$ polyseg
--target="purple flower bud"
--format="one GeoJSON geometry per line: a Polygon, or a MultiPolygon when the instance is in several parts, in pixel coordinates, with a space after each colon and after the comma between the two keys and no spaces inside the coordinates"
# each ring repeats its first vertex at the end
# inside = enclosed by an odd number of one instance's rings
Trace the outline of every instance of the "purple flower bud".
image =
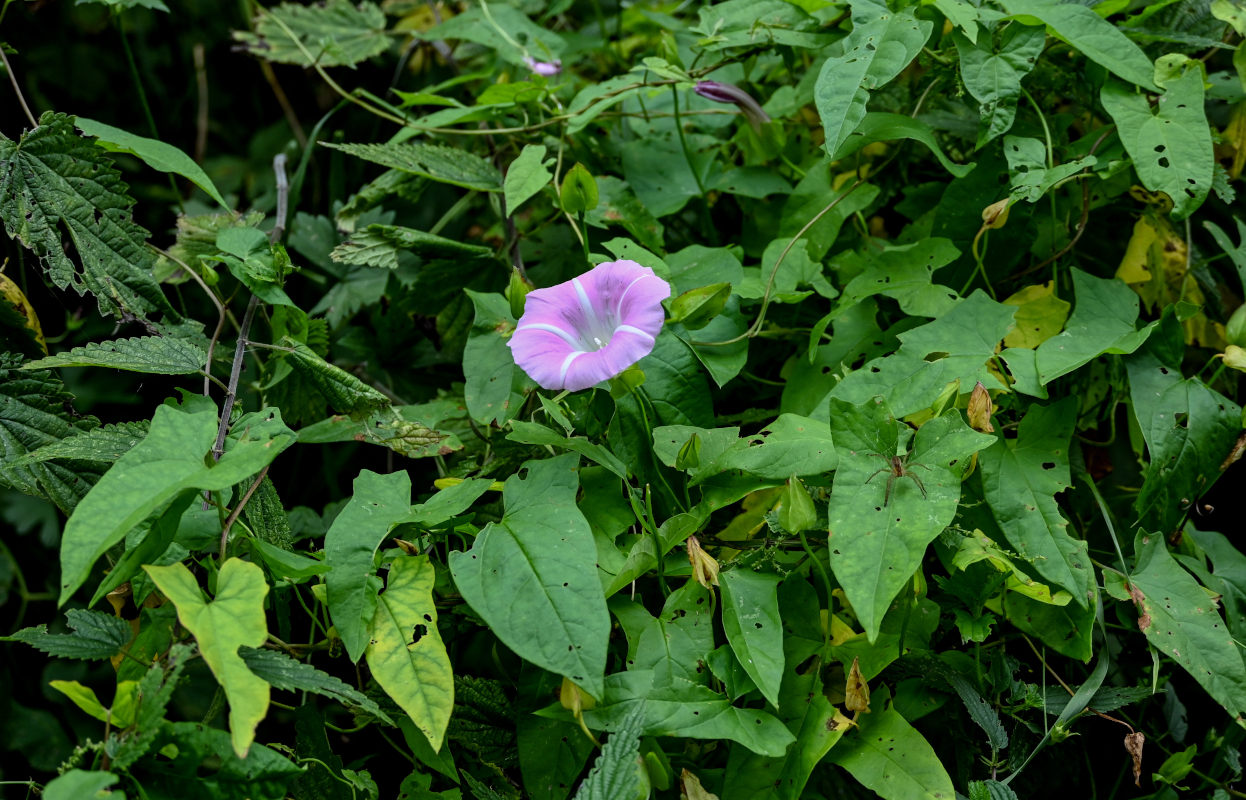
{"type": "Polygon", "coordinates": [[[527,295],[524,313],[508,343],[517,364],[544,389],[579,391],[618,375],[652,351],[666,315],[660,302],[671,295],[670,285],[648,268],[629,260],[602,263],[585,274],[556,286],[532,291],[527,295]]]}
{"type": "Polygon", "coordinates": [[[529,56],[524,56],[524,63],[536,74],[546,77],[551,77],[557,75],[561,72],[561,60],[555,60],[551,62],[546,62],[538,61],[529,56]]]}
{"type": "Polygon", "coordinates": [[[713,81],[700,81],[694,86],[694,91],[699,95],[713,101],[723,103],[731,103],[737,105],[755,129],[759,129],[761,124],[769,122],[770,118],[752,96],[734,85],[713,81]]]}

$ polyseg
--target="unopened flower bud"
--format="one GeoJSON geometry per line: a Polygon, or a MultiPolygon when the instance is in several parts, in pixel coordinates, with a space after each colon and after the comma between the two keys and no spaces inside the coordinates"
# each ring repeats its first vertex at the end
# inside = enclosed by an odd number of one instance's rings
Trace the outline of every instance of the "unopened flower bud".
{"type": "Polygon", "coordinates": [[[734,85],[715,81],[700,81],[694,87],[694,91],[699,95],[715,102],[735,104],[745,115],[756,131],[763,124],[769,122],[770,118],[755,99],[751,95],[734,85]]]}

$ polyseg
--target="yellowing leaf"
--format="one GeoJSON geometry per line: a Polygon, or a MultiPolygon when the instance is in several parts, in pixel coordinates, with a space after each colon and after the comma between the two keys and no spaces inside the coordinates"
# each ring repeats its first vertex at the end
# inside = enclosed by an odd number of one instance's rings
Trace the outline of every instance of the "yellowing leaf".
{"type": "Polygon", "coordinates": [[[1072,304],[1056,296],[1054,281],[1044,284],[1025,287],[1004,300],[1004,304],[1018,307],[1015,317],[1016,326],[1004,339],[1005,347],[1032,349],[1062,331],[1072,304]]]}
{"type": "Polygon", "coordinates": [[[854,656],[852,664],[846,681],[845,696],[845,706],[848,710],[860,713],[870,713],[870,692],[869,687],[860,670],[859,657],[854,656]]]}
{"type": "Polygon", "coordinates": [[[683,768],[681,773],[680,782],[681,798],[688,800],[719,800],[718,796],[710,792],[703,787],[698,777],[687,769],[683,768]]]}
{"type": "MultiPolygon", "coordinates": [[[[1134,225],[1134,230],[1116,274],[1138,294],[1148,309],[1167,306],[1180,301],[1199,306],[1205,305],[1205,297],[1197,282],[1188,278],[1188,257],[1185,239],[1163,215],[1149,211],[1134,225]]],[[[1186,344],[1220,348],[1224,343],[1223,326],[1210,320],[1201,311],[1182,321],[1186,344]]]]}
{"type": "Polygon", "coordinates": [[[135,700],[138,685],[138,681],[122,681],[118,684],[112,708],[103,707],[94,690],[76,681],[54,680],[49,682],[49,686],[65,695],[83,711],[94,718],[118,728],[128,727],[134,722],[135,700]]]}
{"type": "Polygon", "coordinates": [[[195,636],[202,656],[224,691],[229,705],[229,724],[234,752],[244,759],[254,739],[257,725],[265,716],[269,703],[270,685],[250,671],[238,653],[240,646],[259,647],[267,640],[267,629],[263,603],[268,587],[260,566],[231,557],[222,567],[218,576],[216,600],[206,601],[194,577],[184,564],[144,567],[161,592],[175,604],[181,624],[195,636]]]}
{"type": "Polygon", "coordinates": [[[23,320],[24,326],[37,343],[40,350],[46,355],[47,351],[46,342],[42,332],[40,322],[33,308],[19,287],[4,274],[0,273],[0,301],[12,307],[13,311],[23,320]]]}
{"type": "Polygon", "coordinates": [[[1246,372],[1246,350],[1236,345],[1228,345],[1222,355],[1223,361],[1226,366],[1242,371],[1246,372]]]}
{"type": "Polygon", "coordinates": [[[380,595],[370,628],[370,641],[365,652],[366,660],[378,683],[410,717],[436,751],[440,750],[453,706],[454,696],[452,667],[437,626],[437,613],[432,594],[436,571],[427,556],[403,556],[395,559],[391,566],[386,590],[380,595]]]}
{"type": "Polygon", "coordinates": [[[1243,168],[1246,164],[1246,100],[1234,105],[1230,115],[1229,121],[1221,135],[1223,142],[1222,146],[1231,147],[1233,156],[1231,164],[1227,170],[1231,178],[1236,179],[1240,176],[1243,168]]]}

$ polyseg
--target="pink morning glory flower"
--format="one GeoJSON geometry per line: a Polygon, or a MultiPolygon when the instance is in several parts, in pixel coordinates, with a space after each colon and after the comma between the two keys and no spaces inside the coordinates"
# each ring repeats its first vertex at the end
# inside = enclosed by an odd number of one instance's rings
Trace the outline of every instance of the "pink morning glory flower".
{"type": "Polygon", "coordinates": [[[746,92],[731,84],[714,81],[700,81],[694,87],[694,91],[699,95],[715,102],[735,104],[745,115],[754,129],[758,129],[761,124],[769,122],[770,118],[754,98],[746,92]]]}
{"type": "Polygon", "coordinates": [[[524,59],[526,65],[536,74],[541,76],[550,77],[558,75],[561,71],[561,60],[555,60],[551,62],[538,61],[529,56],[525,56],[524,59]]]}
{"type": "Polygon", "coordinates": [[[588,388],[619,374],[651,352],[666,316],[661,301],[671,295],[670,285],[650,269],[628,259],[602,263],[586,273],[556,286],[532,291],[527,295],[525,309],[508,344],[517,364],[544,389],[577,391],[588,388]]]}

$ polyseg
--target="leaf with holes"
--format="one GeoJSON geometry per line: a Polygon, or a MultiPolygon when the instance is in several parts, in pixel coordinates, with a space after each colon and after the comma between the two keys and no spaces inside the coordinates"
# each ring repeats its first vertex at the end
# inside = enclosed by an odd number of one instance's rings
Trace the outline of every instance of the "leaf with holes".
{"type": "Polygon", "coordinates": [[[429,741],[434,751],[440,750],[454,703],[454,689],[451,663],[437,625],[437,611],[433,594],[435,568],[426,556],[402,556],[395,559],[391,565],[386,590],[381,594],[368,630],[370,638],[365,653],[368,665],[377,681],[411,719],[429,741]]]}
{"type": "Polygon", "coordinates": [[[521,657],[545,669],[567,677],[595,697],[601,697],[610,621],[596,567],[596,548],[589,524],[575,504],[578,485],[578,455],[568,454],[545,460],[525,462],[519,473],[506,480],[503,495],[506,512],[499,523],[491,523],[478,534],[470,550],[450,553],[450,570],[463,597],[499,639],[521,657]]]}
{"type": "Polygon", "coordinates": [[[406,470],[382,475],[363,469],[354,481],[352,495],[346,506],[337,516],[325,536],[325,561],[331,568],[326,577],[327,606],[350,659],[355,662],[363,655],[369,639],[368,629],[374,618],[380,584],[375,575],[374,554],[393,526],[410,512],[411,482],[406,470]]]}
{"type": "Polygon", "coordinates": [[[1009,542],[1045,580],[1069,591],[1081,607],[1092,607],[1093,571],[1085,542],[1068,535],[1068,522],[1061,513],[1054,496],[1070,488],[1069,461],[1069,444],[1077,417],[1077,405],[1072,397],[1050,406],[1032,405],[1022,420],[1015,439],[1000,438],[979,456],[984,496],[995,519],[1009,542]]]}
{"type": "Polygon", "coordinates": [[[1178,220],[1185,219],[1202,205],[1211,189],[1215,162],[1211,132],[1204,108],[1204,82],[1202,66],[1195,61],[1181,76],[1168,82],[1166,92],[1159,98],[1157,109],[1153,112],[1145,96],[1119,83],[1110,81],[1101,89],[1101,100],[1105,109],[1116,123],[1121,139],[1144,187],[1167,194],[1173,203],[1172,217],[1178,220]]]}
{"type": "Polygon", "coordinates": [[[783,644],[783,628],[779,613],[777,589],[780,580],[779,576],[771,573],[761,573],[746,569],[735,569],[722,572],[719,578],[722,597],[722,625],[728,641],[738,661],[772,706],[778,707],[779,688],[784,669],[783,644]]]}
{"type": "Polygon", "coordinates": [[[1021,95],[1021,79],[1031,71],[1042,52],[1046,37],[1044,28],[1010,24],[974,42],[958,30],[952,33],[959,58],[960,72],[966,88],[979,104],[980,123],[977,141],[978,148],[1010,130],[1015,119],[1018,101],[1021,95]]]}
{"type": "Polygon", "coordinates": [[[1180,567],[1169,552],[1163,536],[1138,532],[1134,546],[1137,562],[1130,579],[1131,595],[1139,613],[1138,626],[1157,651],[1179,663],[1232,717],[1246,713],[1246,671],[1241,652],[1216,608],[1216,601],[1191,576],[1180,567]]]}
{"type": "Polygon", "coordinates": [[[886,800],[953,800],[956,794],[951,780],[929,743],[893,706],[858,717],[858,731],[848,733],[829,753],[828,759],[850,773],[856,780],[886,800]]]}
{"type": "Polygon", "coordinates": [[[839,458],[830,501],[830,565],[871,642],[877,639],[883,618],[893,599],[919,567],[929,544],[952,522],[960,497],[961,474],[970,455],[992,444],[993,438],[970,429],[955,409],[927,422],[917,432],[901,476],[895,473],[889,461],[905,443],[899,439],[901,428],[881,397],[860,405],[831,399],[831,427],[839,458]]]}
{"type": "Polygon", "coordinates": [[[814,98],[825,132],[825,146],[828,154],[834,156],[865,118],[870,92],[883,86],[900,74],[917,56],[933,29],[932,22],[917,19],[911,7],[895,14],[876,2],[863,2],[852,5],[853,31],[841,42],[842,54],[832,56],[824,62],[814,87],[814,98]]]}

